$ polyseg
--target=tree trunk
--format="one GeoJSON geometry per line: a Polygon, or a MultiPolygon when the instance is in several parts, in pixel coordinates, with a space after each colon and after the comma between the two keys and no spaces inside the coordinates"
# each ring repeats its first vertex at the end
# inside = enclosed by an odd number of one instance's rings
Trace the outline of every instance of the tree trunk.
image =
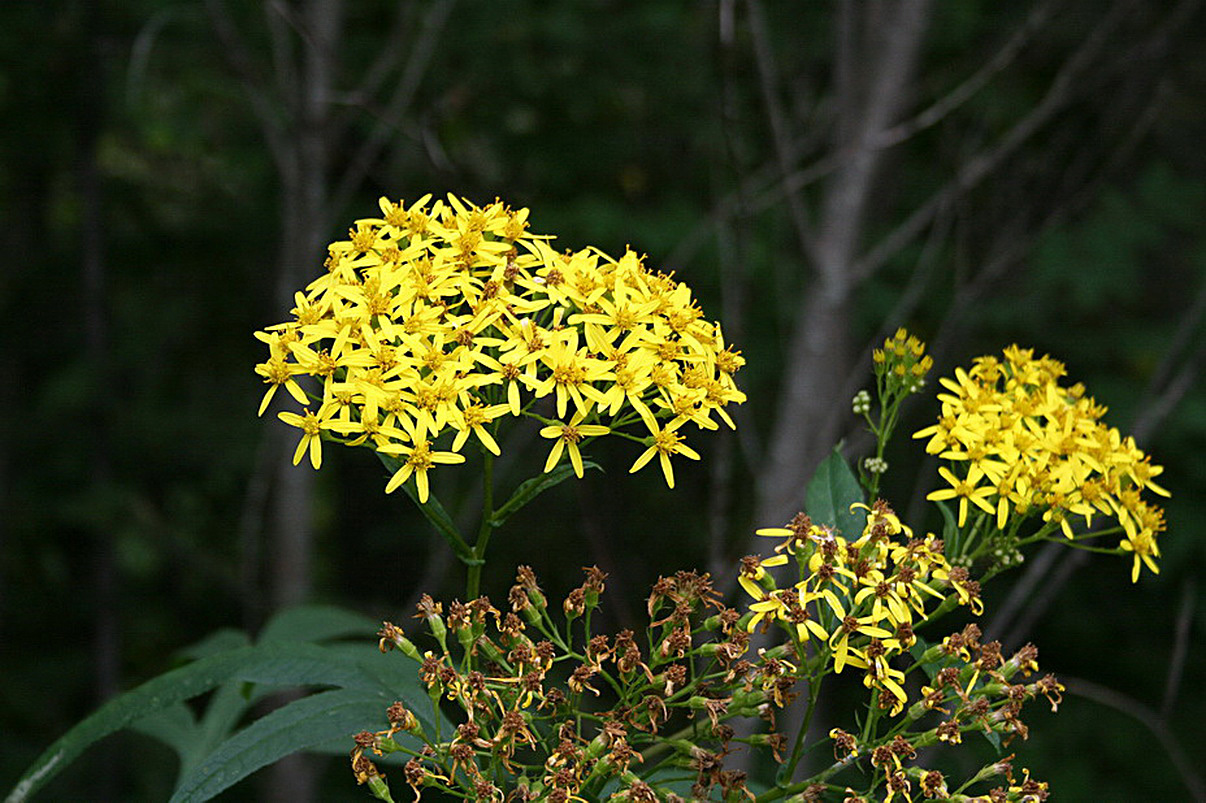
{"type": "Polygon", "coordinates": [[[857,283],[852,271],[862,241],[866,212],[883,155],[873,140],[900,115],[929,14],[929,0],[904,0],[891,4],[867,4],[847,0],[840,6],[835,69],[838,116],[832,148],[844,156],[824,190],[811,260],[815,272],[795,322],[786,360],[775,422],[758,484],[757,526],[775,526],[785,523],[804,506],[804,490],[816,466],[833,445],[839,430],[837,414],[847,408],[841,385],[853,358],[848,314],[857,283]]]}

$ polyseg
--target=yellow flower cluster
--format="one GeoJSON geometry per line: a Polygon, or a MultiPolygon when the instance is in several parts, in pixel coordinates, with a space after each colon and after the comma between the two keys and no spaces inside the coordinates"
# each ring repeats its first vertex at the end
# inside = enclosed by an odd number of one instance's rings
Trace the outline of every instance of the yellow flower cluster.
{"type": "Polygon", "coordinates": [[[499,201],[480,207],[453,196],[433,202],[429,194],[410,206],[380,199],[381,218],[357,220],[347,239],[329,245],[325,273],[295,295],[294,319],[255,334],[270,347],[268,359],[255,367],[268,386],[259,409],[261,416],[279,386],[306,408],[302,413],[281,412],[280,419],[303,430],[294,463],[308,451],[313,467],[320,466],[322,438],[371,447],[402,462],[385,489],[390,493],[413,476],[420,501],[428,499],[428,472],[434,465],[463,462],[460,451],[471,435],[493,455],[501,452],[495,437],[500,418],[525,415],[544,422],[540,435],[553,441],[545,472],[567,454],[576,473],[582,476],[581,442],[642,421],[648,435],[621,434],[646,446],[631,470],[635,471],[658,456],[668,485],[674,487],[670,456],[699,457],[682,439],[683,424],[715,430],[718,418],[733,427],[726,405],[745,401],[732,378],[745,360],[724,342],[720,325],[705,320],[688,287],[646,267],[631,249],[617,260],[594,248],[557,254],[547,236],[528,233],[528,209],[513,210],[499,201]],[[309,396],[297,382],[306,375],[321,383],[321,395],[309,396]]]}
{"type": "Polygon", "coordinates": [[[926,375],[933,366],[933,358],[924,353],[925,345],[919,338],[908,333],[906,329],[900,327],[893,335],[885,340],[884,347],[873,351],[873,362],[877,378],[880,383],[880,397],[916,393],[924,384],[926,375]]]}
{"type": "Polygon", "coordinates": [[[925,620],[927,598],[944,601],[946,589],[953,588],[960,602],[979,614],[983,610],[977,582],[969,578],[966,568],[951,567],[942,553],[943,544],[932,535],[917,539],[882,499],[873,506],[853,505],[867,511],[866,527],[858,540],[849,541],[828,528],[813,524],[807,516],[799,514],[789,527],[759,529],[757,535],[783,539],[770,558],[745,558],[738,583],[754,600],[747,626],[752,632],[762,621],[782,623],[801,647],[815,637],[820,655],[840,674],[847,665],[865,670],[864,684],[892,697],[891,712],[896,714],[907,704],[903,672],[889,665],[893,657],[908,650],[916,641],[913,631],[914,615],[925,620]],[[767,568],[785,565],[796,562],[802,580],[790,587],[777,588],[767,568]]]}
{"type": "Polygon", "coordinates": [[[1164,470],[1136,447],[1134,439],[1101,422],[1106,410],[1086,396],[1083,385],[1061,386],[1058,380],[1066,374],[1063,364],[1047,356],[1035,359],[1033,351],[1015,346],[1005,349],[1002,360],[989,355],[977,359],[970,370],[957,369],[955,378],[939,380],[949,392],[937,396],[943,405],[939,422],[914,434],[914,438],[929,438],[926,451],[952,462],[938,471],[950,486],[928,494],[930,500],[959,500],[958,526],[965,523],[971,505],[995,518],[998,530],[1040,513],[1049,528],[1059,527],[1069,540],[1076,536],[1070,518],[1079,516],[1089,528],[1097,514],[1117,521],[1123,535],[1120,548],[1133,553],[1132,580],[1137,580],[1141,564],[1158,573],[1156,535],[1165,529],[1162,510],[1141,497],[1144,489],[1165,497],[1169,493],[1153,481],[1164,470]]]}

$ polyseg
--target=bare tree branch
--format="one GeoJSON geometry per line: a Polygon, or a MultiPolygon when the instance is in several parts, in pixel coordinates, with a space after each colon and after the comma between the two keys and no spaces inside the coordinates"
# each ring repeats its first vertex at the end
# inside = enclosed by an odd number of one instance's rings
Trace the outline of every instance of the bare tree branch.
{"type": "Polygon", "coordinates": [[[245,40],[230,16],[222,0],[206,0],[206,7],[225,56],[239,78],[244,91],[247,95],[268,147],[269,152],[279,173],[287,183],[297,181],[297,167],[289,157],[288,139],[280,110],[270,94],[263,88],[273,83],[257,65],[245,40]]]}
{"type": "MultiPolygon", "coordinates": [[[[779,79],[778,72],[767,34],[764,14],[759,0],[747,0],[748,15],[752,43],[759,75],[759,84],[772,134],[772,138],[778,169],[784,178],[791,173],[792,167],[789,145],[790,135],[778,95],[779,79]]],[[[795,193],[787,195],[787,206],[802,254],[810,254],[814,246],[814,239],[806,208],[801,197],[795,193]]]]}
{"type": "Polygon", "coordinates": [[[1073,94],[1074,82],[1085,68],[1105,47],[1110,34],[1133,4],[1134,0],[1119,0],[1085,39],[1080,47],[1068,58],[1052,80],[1047,92],[1035,107],[1015,123],[994,148],[982,151],[969,159],[958,171],[953,179],[935,193],[855,263],[852,272],[856,281],[871,275],[922,232],[940,208],[976,186],[988,176],[1067,104],[1073,94]]]}
{"type": "Polygon", "coordinates": [[[1049,19],[1057,0],[1049,0],[1035,6],[1025,20],[998,51],[973,74],[947,94],[910,119],[882,132],[872,140],[875,147],[885,148],[895,146],[939,122],[978,93],[998,74],[1011,64],[1040,27],[1049,19]]]}
{"type": "MultiPolygon", "coordinates": [[[[893,120],[901,107],[923,37],[930,5],[920,1],[887,5],[890,12],[871,29],[878,35],[860,46],[874,49],[877,59],[842,51],[837,59],[872,63],[875,69],[868,75],[865,101],[851,104],[839,121],[839,130],[859,146],[838,166],[825,188],[813,255],[818,279],[806,294],[795,321],[787,353],[784,383],[780,392],[767,457],[758,478],[759,501],[756,511],[757,522],[783,522],[798,508],[809,470],[833,441],[836,430],[831,426],[833,409],[842,405],[839,387],[827,379],[835,365],[848,365],[849,304],[856,281],[849,270],[862,232],[865,211],[882,153],[867,144],[893,120]]],[[[840,67],[839,73],[853,73],[854,66],[840,67]]]]}
{"type": "Polygon", "coordinates": [[[294,59],[292,41],[287,23],[292,15],[292,9],[277,0],[263,0],[261,7],[266,28],[269,34],[270,52],[276,94],[293,115],[297,114],[296,99],[293,92],[298,85],[298,76],[294,59]]]}
{"type": "Polygon", "coordinates": [[[393,94],[381,112],[377,124],[350,161],[342,177],[337,181],[331,197],[331,208],[338,209],[346,205],[354,192],[358,189],[387,143],[391,135],[396,132],[434,55],[440,35],[456,0],[440,0],[426,14],[419,39],[412,45],[411,55],[393,94]]]}
{"type": "MultiPolygon", "coordinates": [[[[867,366],[871,365],[873,351],[882,344],[883,340],[904,323],[920,305],[931,282],[937,272],[942,245],[949,234],[952,223],[952,215],[944,213],[940,216],[931,230],[906,286],[877,331],[864,345],[861,353],[851,365],[842,383],[842,398],[852,398],[865,381],[869,372],[867,366]]],[[[848,434],[850,441],[847,445],[848,454],[859,454],[866,450],[872,442],[870,434],[855,419],[851,425],[858,428],[848,434]]],[[[836,419],[845,418],[850,415],[848,408],[842,406],[834,409],[831,415],[836,419]]]]}
{"type": "Polygon", "coordinates": [[[403,55],[406,51],[405,44],[406,36],[409,31],[408,20],[414,2],[398,2],[390,30],[381,44],[378,56],[365,72],[359,84],[350,93],[349,102],[356,105],[366,104],[376,97],[386,79],[402,62],[403,55]]]}
{"type": "MultiPolygon", "coordinates": [[[[911,74],[928,17],[929,2],[898,3],[895,16],[881,25],[879,34],[888,38],[885,43],[874,43],[882,49],[861,107],[847,112],[854,116],[839,123],[841,142],[852,143],[827,188],[822,205],[822,234],[817,249],[818,268],[828,292],[843,292],[868,275],[850,270],[874,173],[880,164],[881,152],[871,144],[891,121],[903,104],[906,82],[911,74]]],[[[854,59],[865,60],[866,53],[851,53],[842,48],[839,57],[839,72],[852,72],[856,67],[842,65],[843,61],[854,59]]]]}
{"type": "Polygon", "coordinates": [[[1188,577],[1183,581],[1181,599],[1175,625],[1174,647],[1170,658],[1160,715],[1161,720],[1167,721],[1171,714],[1179,693],[1190,642],[1191,627],[1196,605],[1196,584],[1193,577],[1188,577]]]}

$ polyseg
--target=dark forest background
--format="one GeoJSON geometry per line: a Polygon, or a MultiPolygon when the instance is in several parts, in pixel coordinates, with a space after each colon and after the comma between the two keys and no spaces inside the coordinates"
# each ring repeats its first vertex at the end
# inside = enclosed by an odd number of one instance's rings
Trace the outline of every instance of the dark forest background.
{"type": "MultiPolygon", "coordinates": [[[[417,593],[458,594],[462,571],[401,494],[385,497],[382,467],[369,451],[328,449],[321,473],[288,465],[297,436],[272,416],[254,417],[263,388],[251,369],[265,352],[251,332],[286,318],[293,294],[320,270],[325,246],[385,196],[412,200],[430,190],[532,207],[532,227],[568,247],[635,248],[688,284],[747,359],[737,432],[693,439],[704,460],[677,466],[680,488],[670,493],[651,472],[628,476],[628,449],[592,455],[605,468],[543,497],[495,538],[484,588],[500,599],[517,563],[531,563],[552,593],[568,591],[588,563],[609,571],[609,624],[632,622],[655,576],[694,566],[728,577],[756,527],[782,524],[800,507],[812,469],[840,438],[853,459],[869,446],[850,413],[849,398],[870,380],[869,348],[901,324],[928,340],[940,374],[1013,342],[1053,354],[1167,470],[1160,480],[1170,490],[1161,574],[1129,583],[1130,559],[1046,550],[988,587],[984,626],[1010,650],[1031,639],[1070,691],[1058,715],[1031,713],[1032,738],[1010,748],[1065,801],[1204,799],[1200,735],[1206,712],[1206,509],[1206,395],[1198,381],[1206,340],[1206,26],[1200,2],[1112,0],[774,2],[770,0],[515,2],[340,0],[10,0],[0,5],[0,317],[7,331],[0,367],[0,788],[7,788],[42,749],[106,698],[172,667],[181,649],[223,626],[256,630],[273,611],[302,602],[334,603],[379,618],[408,621],[417,593]]],[[[111,738],[58,780],[45,800],[163,800],[177,771],[171,753],[142,736],[111,738]]],[[[364,799],[341,760],[318,758],[263,772],[229,799],[364,799]]],[[[916,528],[935,527],[918,501],[938,482],[918,443],[899,438],[884,493],[916,528]]],[[[515,442],[512,484],[544,459],[540,444],[515,442]]],[[[474,477],[439,471],[441,498],[469,500],[474,477]]],[[[904,435],[934,418],[938,404],[926,393],[908,407],[904,435]]]]}

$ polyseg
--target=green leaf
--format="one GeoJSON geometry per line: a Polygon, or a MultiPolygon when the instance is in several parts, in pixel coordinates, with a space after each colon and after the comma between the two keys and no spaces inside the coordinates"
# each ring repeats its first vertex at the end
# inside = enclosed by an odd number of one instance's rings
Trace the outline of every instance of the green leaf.
{"type": "MultiPolygon", "coordinates": [[[[558,485],[575,474],[572,464],[564,463],[547,473],[542,473],[523,482],[515,491],[507,502],[495,511],[492,517],[492,523],[495,527],[500,526],[511,516],[541,493],[558,485]]],[[[591,461],[583,460],[584,468],[601,470],[601,466],[591,461]]]]}
{"type": "Polygon", "coordinates": [[[860,484],[836,446],[834,450],[820,465],[808,486],[806,496],[806,507],[808,514],[815,523],[836,527],[844,535],[855,539],[862,532],[864,517],[850,512],[850,506],[855,503],[864,503],[864,498],[860,484]]]}
{"type": "MultiPolygon", "coordinates": [[[[108,735],[136,721],[209,691],[231,680],[280,685],[332,685],[382,693],[380,682],[350,658],[311,644],[270,642],[250,647],[243,647],[207,657],[168,672],[108,702],[49,747],[23,775],[6,799],[6,803],[21,802],[40,789],[91,745],[108,735]]],[[[178,718],[170,724],[163,722],[149,726],[165,732],[175,727],[176,732],[170,738],[179,738],[180,722],[178,718]]]]}
{"type": "Polygon", "coordinates": [[[191,751],[198,740],[199,729],[193,712],[182,701],[139,720],[132,725],[131,729],[156,739],[172,748],[182,760],[191,751]]]}
{"type": "Polygon", "coordinates": [[[284,610],[275,616],[266,624],[259,637],[260,642],[272,641],[317,642],[346,637],[367,637],[379,629],[380,623],[362,615],[339,607],[322,605],[304,605],[284,610]]]}
{"type": "Polygon", "coordinates": [[[238,648],[248,646],[252,643],[247,633],[241,630],[230,628],[223,628],[180,650],[177,654],[181,658],[189,661],[193,661],[238,648]]]}
{"type": "Polygon", "coordinates": [[[350,751],[352,745],[351,736],[369,728],[384,717],[384,709],[393,701],[383,694],[343,689],[319,693],[290,703],[257,720],[222,743],[193,770],[182,777],[171,799],[173,803],[209,800],[257,770],[290,754],[340,738],[345,739],[350,751]]]}
{"type": "Polygon", "coordinates": [[[960,534],[956,517],[950,506],[941,500],[933,500],[941,513],[944,521],[943,535],[942,537],[946,546],[946,554],[950,556],[957,556],[959,547],[958,538],[960,534]]]}
{"type": "Polygon", "coordinates": [[[365,674],[375,680],[384,694],[390,697],[390,702],[397,700],[404,702],[419,720],[425,730],[431,733],[448,733],[455,726],[442,712],[437,715],[433,712],[428,691],[419,678],[418,667],[412,660],[398,653],[381,653],[375,644],[345,644],[336,646],[331,649],[357,664],[365,674]]]}
{"type": "MultiPolygon", "coordinates": [[[[190,771],[219,744],[227,739],[244,714],[259,698],[271,693],[271,688],[263,688],[255,694],[247,694],[247,681],[233,680],[218,687],[207,703],[203,716],[198,722],[188,706],[178,703],[134,722],[132,729],[157,739],[171,747],[180,758],[182,775],[190,771]]],[[[269,621],[260,635],[260,642],[310,642],[349,636],[365,636],[375,630],[376,622],[356,613],[332,606],[310,605],[285,610],[269,621]]],[[[226,629],[218,631],[182,653],[195,659],[248,645],[248,638],[243,632],[226,629]]],[[[381,681],[381,688],[386,689],[391,685],[381,681]]],[[[371,645],[371,652],[380,654],[371,645]]],[[[358,660],[361,655],[350,656],[358,660]]]]}
{"type": "Polygon", "coordinates": [[[137,721],[131,725],[131,729],[160,740],[172,748],[179,756],[181,776],[190,771],[219,744],[228,737],[245,713],[263,694],[250,697],[243,692],[250,685],[240,681],[230,681],[218,687],[210,698],[200,721],[196,721],[187,705],[179,703],[137,721]]]}

